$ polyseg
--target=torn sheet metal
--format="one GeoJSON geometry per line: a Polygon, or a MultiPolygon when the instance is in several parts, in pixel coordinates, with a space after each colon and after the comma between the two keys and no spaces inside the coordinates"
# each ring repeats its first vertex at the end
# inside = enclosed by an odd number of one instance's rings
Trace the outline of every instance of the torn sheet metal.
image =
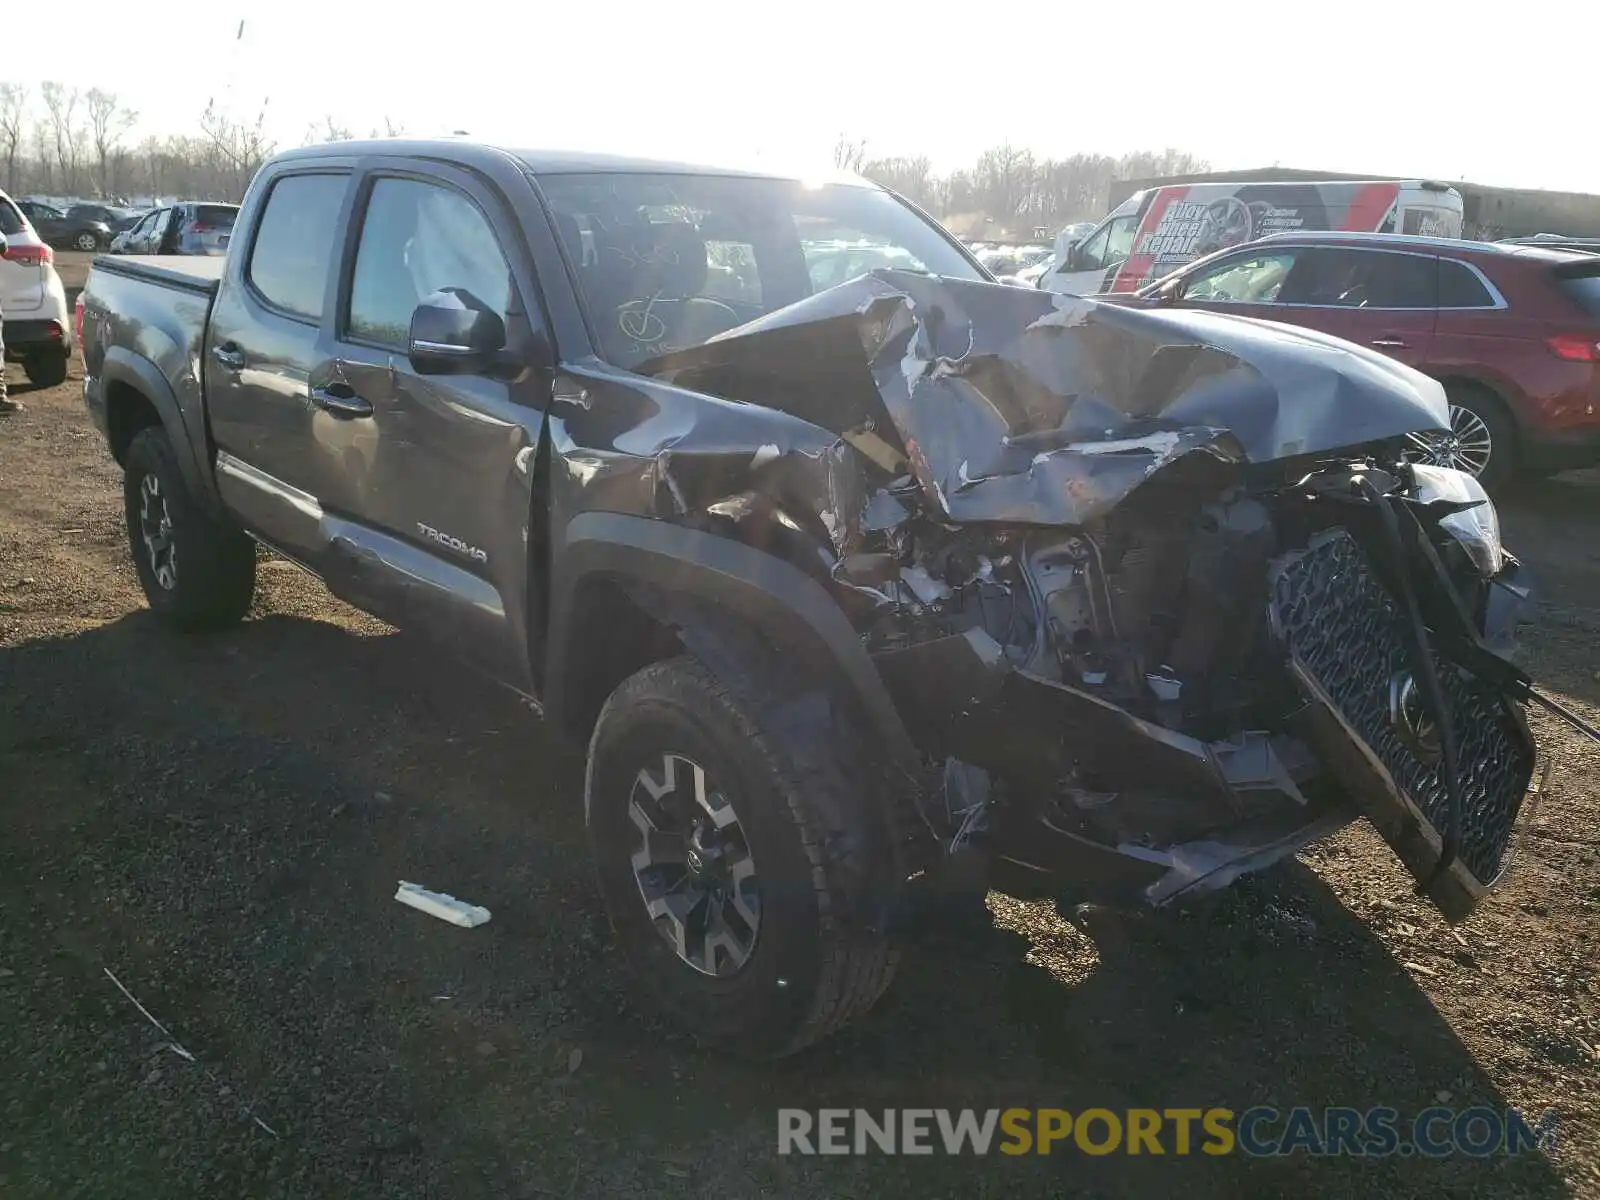
{"type": "Polygon", "coordinates": [[[654,360],[638,370],[700,391],[783,410],[838,434],[863,429],[896,432],[931,511],[951,520],[1080,525],[1105,513],[1156,472],[1189,455],[1252,463],[1333,450],[1447,426],[1447,407],[1440,384],[1384,356],[1308,331],[1202,312],[1146,309],[1026,289],[879,270],[800,301],[696,347],[654,360]]]}

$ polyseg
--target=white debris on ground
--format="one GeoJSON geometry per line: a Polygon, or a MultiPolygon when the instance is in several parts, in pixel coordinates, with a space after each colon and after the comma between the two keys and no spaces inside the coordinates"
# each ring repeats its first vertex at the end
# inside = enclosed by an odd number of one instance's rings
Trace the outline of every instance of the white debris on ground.
{"type": "Polygon", "coordinates": [[[485,908],[473,905],[447,894],[430,891],[415,883],[401,880],[394,898],[400,902],[452,924],[465,928],[472,928],[488,922],[492,914],[485,908]]]}

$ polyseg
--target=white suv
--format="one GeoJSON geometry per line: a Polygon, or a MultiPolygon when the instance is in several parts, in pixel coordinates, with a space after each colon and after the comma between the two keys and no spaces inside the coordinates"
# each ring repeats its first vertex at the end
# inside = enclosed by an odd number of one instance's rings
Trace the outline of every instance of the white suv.
{"type": "Polygon", "coordinates": [[[6,360],[20,362],[30,382],[46,388],[64,382],[72,349],[72,329],[64,287],[54,265],[54,254],[9,197],[0,191],[0,239],[5,243],[0,253],[0,314],[3,318],[3,337],[6,360]]]}

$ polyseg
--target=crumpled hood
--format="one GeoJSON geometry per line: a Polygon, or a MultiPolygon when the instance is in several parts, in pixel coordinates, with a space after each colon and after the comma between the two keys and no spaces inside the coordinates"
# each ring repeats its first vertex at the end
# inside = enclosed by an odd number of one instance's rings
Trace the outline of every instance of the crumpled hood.
{"type": "Polygon", "coordinates": [[[928,504],[949,521],[1082,524],[1107,512],[1155,472],[1190,454],[1253,463],[1320,453],[1449,426],[1447,402],[1439,383],[1384,356],[1335,338],[1280,324],[1195,311],[1145,309],[1014,287],[884,270],[859,277],[718,336],[704,345],[652,360],[638,370],[690,388],[786,411],[842,435],[868,427],[898,437],[928,504]]]}

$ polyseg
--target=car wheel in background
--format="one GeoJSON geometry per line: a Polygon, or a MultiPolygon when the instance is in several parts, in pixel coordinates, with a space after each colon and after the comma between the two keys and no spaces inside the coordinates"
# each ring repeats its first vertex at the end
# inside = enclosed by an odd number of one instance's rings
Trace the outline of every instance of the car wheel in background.
{"type": "Polygon", "coordinates": [[[152,611],[172,626],[185,632],[220,628],[241,620],[248,610],[254,590],[256,558],[254,543],[238,528],[214,520],[199,507],[190,494],[164,430],[153,426],[136,433],[126,455],[124,489],[126,523],[130,547],[139,579],[152,611]]]}
{"type": "Polygon", "coordinates": [[[1499,399],[1477,385],[1458,383],[1446,386],[1452,431],[1448,434],[1412,434],[1411,438],[1414,448],[1409,456],[1414,461],[1465,471],[1477,477],[1486,489],[1493,489],[1505,483],[1516,469],[1516,430],[1499,399]]]}
{"type": "Polygon", "coordinates": [[[97,234],[91,231],[83,231],[76,235],[73,243],[75,249],[86,252],[97,250],[100,246],[100,240],[97,234]]]}
{"type": "Polygon", "coordinates": [[[43,389],[58,386],[67,380],[69,353],[43,353],[27,357],[23,363],[24,372],[31,383],[43,389]]]}

